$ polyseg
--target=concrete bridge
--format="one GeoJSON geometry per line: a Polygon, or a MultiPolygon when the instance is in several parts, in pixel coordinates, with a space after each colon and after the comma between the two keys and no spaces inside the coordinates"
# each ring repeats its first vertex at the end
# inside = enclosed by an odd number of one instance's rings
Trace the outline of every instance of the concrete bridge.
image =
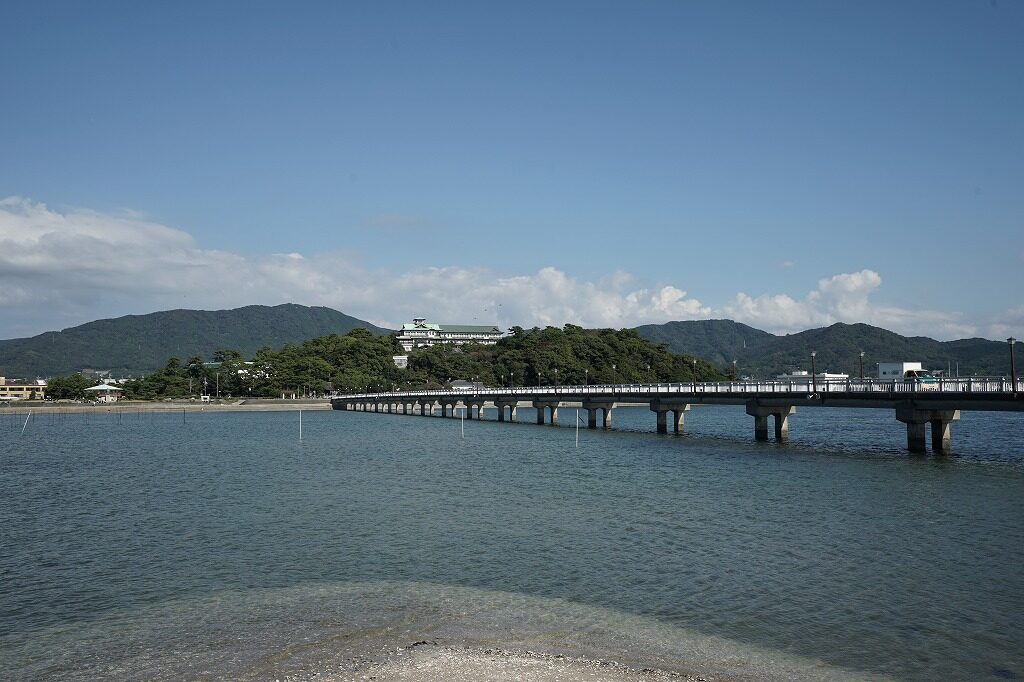
{"type": "Polygon", "coordinates": [[[579,407],[587,411],[587,428],[611,428],[614,409],[621,406],[647,406],[656,415],[657,433],[667,433],[670,421],[675,433],[683,432],[685,414],[692,405],[745,405],[747,414],[754,418],[754,433],[756,440],[769,440],[769,418],[773,418],[775,440],[784,441],[789,437],[789,419],[799,407],[827,408],[831,407],[893,409],[897,420],[906,424],[908,449],[913,452],[927,452],[926,429],[931,425],[931,446],[937,453],[950,450],[952,423],[960,419],[961,410],[1024,411],[1024,393],[1017,393],[1017,382],[999,378],[942,379],[933,384],[920,384],[908,381],[848,380],[839,382],[817,380],[810,377],[805,381],[695,382],[625,385],[550,386],[470,390],[430,390],[337,395],[331,399],[333,409],[454,418],[458,406],[463,408],[466,419],[483,419],[485,407],[497,408],[498,421],[517,421],[518,407],[535,407],[537,424],[557,424],[559,407],[579,407]]]}

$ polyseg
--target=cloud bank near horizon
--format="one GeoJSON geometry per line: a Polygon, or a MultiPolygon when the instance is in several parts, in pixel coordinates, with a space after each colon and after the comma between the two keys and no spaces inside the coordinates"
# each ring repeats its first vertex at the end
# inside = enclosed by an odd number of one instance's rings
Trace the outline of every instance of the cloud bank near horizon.
{"type": "Polygon", "coordinates": [[[523,326],[577,324],[589,327],[626,327],[671,321],[726,317],[774,333],[786,333],[842,322],[864,322],[905,334],[919,334],[948,339],[980,334],[996,338],[1024,330],[1024,305],[1006,313],[1000,324],[964,320],[959,313],[900,309],[871,301],[882,287],[882,276],[868,269],[823,279],[800,299],[782,293],[751,295],[741,292],[719,306],[705,304],[675,284],[644,285],[632,274],[619,271],[597,281],[584,281],[550,265],[530,274],[507,275],[482,267],[451,265],[396,273],[364,268],[356,255],[343,252],[271,254],[252,256],[201,248],[189,232],[152,222],[136,212],[109,214],[83,209],[58,211],[28,199],[13,197],[0,200],[0,312],[8,328],[0,327],[0,338],[30,335],[98,318],[176,308],[221,309],[257,303],[268,305],[290,302],[330,307],[391,329],[422,314],[439,321],[523,326]]]}

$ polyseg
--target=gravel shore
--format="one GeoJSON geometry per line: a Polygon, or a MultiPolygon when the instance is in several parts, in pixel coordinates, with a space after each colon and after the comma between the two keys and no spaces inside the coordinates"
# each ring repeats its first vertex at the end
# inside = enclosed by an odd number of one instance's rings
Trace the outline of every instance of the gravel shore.
{"type": "Polygon", "coordinates": [[[515,650],[460,648],[420,642],[386,653],[372,660],[356,660],[340,664],[333,670],[309,670],[274,678],[278,682],[502,682],[510,680],[527,680],[535,682],[565,682],[576,681],[599,682],[711,682],[706,678],[650,669],[634,669],[609,661],[515,650]]]}

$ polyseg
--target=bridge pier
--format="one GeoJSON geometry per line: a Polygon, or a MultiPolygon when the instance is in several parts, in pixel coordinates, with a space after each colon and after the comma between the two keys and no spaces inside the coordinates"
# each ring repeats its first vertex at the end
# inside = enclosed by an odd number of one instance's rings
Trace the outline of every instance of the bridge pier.
{"type": "Polygon", "coordinates": [[[960,420],[960,410],[938,410],[916,409],[912,406],[896,406],[896,419],[906,424],[907,430],[907,447],[909,451],[922,454],[927,452],[926,435],[926,426],[930,423],[932,431],[932,450],[938,453],[948,452],[951,448],[951,422],[960,420]]]}
{"type": "Polygon", "coordinates": [[[498,401],[496,400],[494,404],[498,411],[498,421],[502,422],[506,421],[505,416],[505,411],[507,407],[509,410],[509,421],[513,422],[517,422],[517,409],[518,401],[498,401]]]}
{"type": "Polygon", "coordinates": [[[592,429],[597,428],[597,419],[598,411],[602,410],[602,428],[607,429],[611,428],[612,422],[612,410],[614,406],[614,402],[603,402],[584,400],[582,403],[583,408],[587,410],[587,428],[592,429]]]}
{"type": "Polygon", "coordinates": [[[537,411],[537,424],[542,426],[545,422],[545,414],[550,408],[550,424],[557,427],[558,421],[558,411],[559,401],[539,400],[535,400],[532,405],[537,411]]]}
{"type": "Polygon", "coordinates": [[[795,413],[796,406],[782,406],[762,405],[755,401],[749,401],[746,405],[746,413],[755,418],[755,440],[760,441],[768,441],[768,417],[775,417],[775,439],[780,442],[787,440],[789,435],[788,422],[788,417],[795,413]]]}
{"type": "Polygon", "coordinates": [[[650,403],[650,409],[656,413],[657,417],[657,433],[662,434],[667,434],[668,430],[668,413],[672,411],[673,417],[673,429],[674,433],[682,433],[684,429],[684,418],[685,412],[690,410],[690,405],[685,403],[668,402],[656,400],[650,403]]]}

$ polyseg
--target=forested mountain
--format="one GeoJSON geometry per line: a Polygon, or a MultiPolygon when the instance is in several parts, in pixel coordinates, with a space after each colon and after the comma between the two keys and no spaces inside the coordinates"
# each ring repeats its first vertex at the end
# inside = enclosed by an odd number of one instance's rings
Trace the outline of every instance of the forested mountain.
{"type": "Polygon", "coordinates": [[[864,351],[864,376],[876,376],[878,362],[919,361],[927,368],[965,375],[1006,375],[1010,372],[1008,343],[977,338],[943,342],[925,337],[906,337],[871,325],[837,323],[827,327],[779,336],[728,320],[679,321],[638,327],[636,332],[645,338],[665,345],[672,352],[694,354],[727,368],[736,360],[739,375],[767,377],[791,370],[810,370],[810,351],[816,351],[816,371],[840,372],[859,376],[859,352],[864,351]]]}
{"type": "Polygon", "coordinates": [[[0,341],[0,376],[30,378],[55,376],[88,369],[109,371],[116,376],[146,373],[164,367],[170,357],[186,358],[196,356],[209,359],[218,350],[233,349],[250,358],[261,347],[276,348],[331,334],[344,334],[356,328],[364,328],[375,334],[385,334],[389,331],[329,308],[284,304],[276,306],[248,306],[231,310],[207,311],[181,309],[95,321],[58,332],[47,332],[34,337],[0,341]]]}

